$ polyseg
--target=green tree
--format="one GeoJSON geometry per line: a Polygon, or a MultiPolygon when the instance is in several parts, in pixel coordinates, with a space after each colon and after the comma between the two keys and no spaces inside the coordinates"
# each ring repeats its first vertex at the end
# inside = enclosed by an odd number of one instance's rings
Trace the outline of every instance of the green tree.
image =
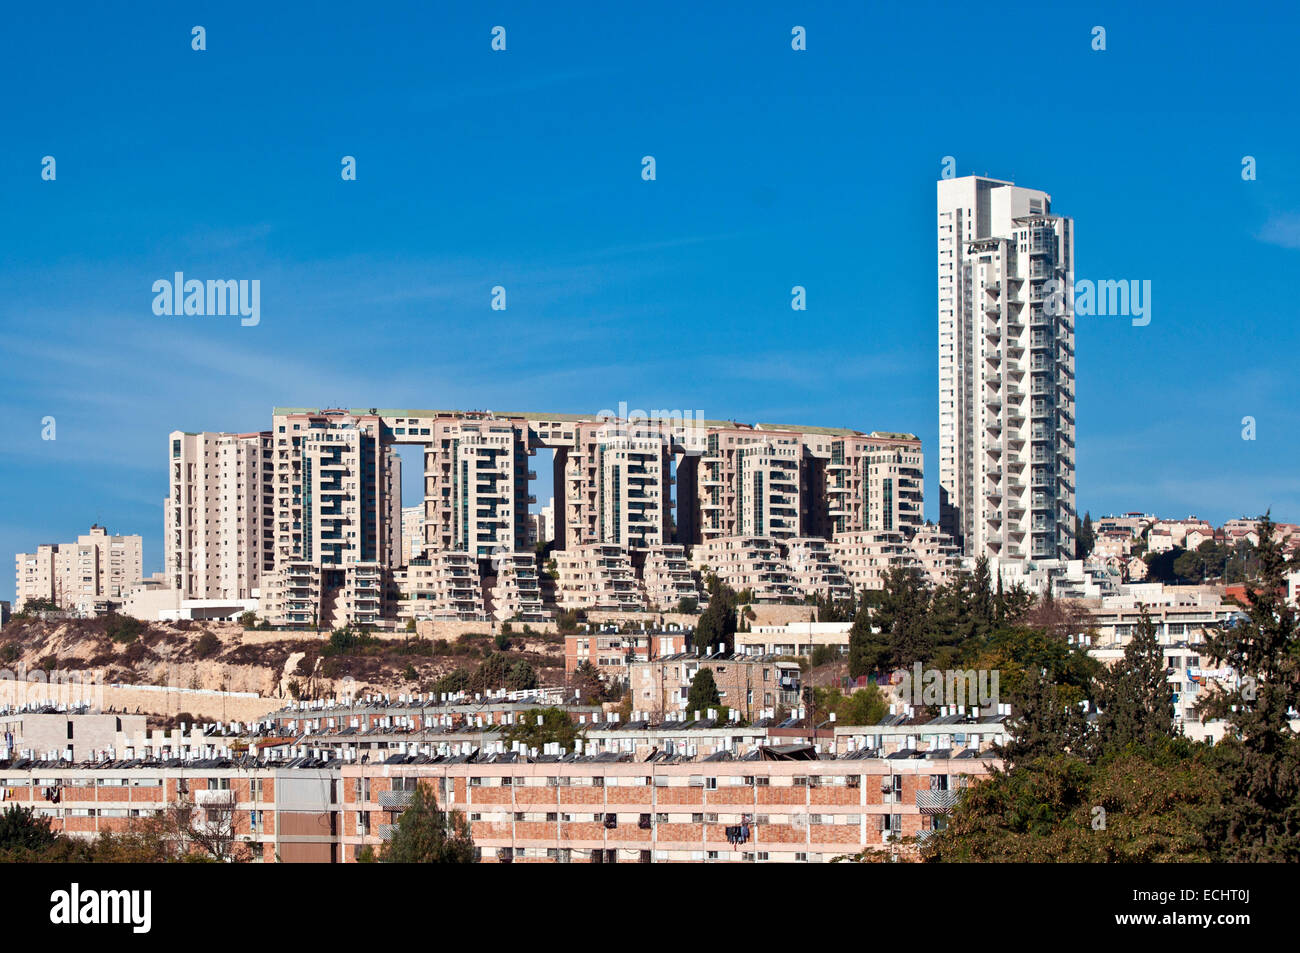
{"type": "Polygon", "coordinates": [[[505,687],[511,691],[524,691],[536,688],[538,684],[537,673],[531,664],[523,659],[519,659],[510,665],[505,678],[505,687]]]}
{"type": "Polygon", "coordinates": [[[1065,752],[1081,757],[1087,752],[1088,730],[1086,720],[1080,708],[1049,676],[1045,669],[1033,669],[1028,674],[1024,684],[1012,700],[1012,718],[1005,724],[1010,740],[996,749],[999,755],[1011,767],[1065,752]]]}
{"type": "Polygon", "coordinates": [[[1095,534],[1089,511],[1085,512],[1085,516],[1081,525],[1076,514],[1076,526],[1075,559],[1084,559],[1091,554],[1095,546],[1095,534]]]}
{"type": "Polygon", "coordinates": [[[691,645],[704,651],[716,645],[725,643],[730,648],[734,648],[734,636],[737,631],[737,620],[736,616],[737,600],[736,593],[716,576],[709,576],[708,587],[710,593],[708,606],[701,614],[691,638],[691,645]]]}
{"type": "Polygon", "coordinates": [[[50,828],[50,818],[36,816],[32,809],[17,805],[12,805],[0,815],[0,852],[21,851],[39,852],[52,847],[59,838],[50,828]]]}
{"type": "Polygon", "coordinates": [[[1197,708],[1203,718],[1226,718],[1231,732],[1220,745],[1230,795],[1216,824],[1226,860],[1250,862],[1300,860],[1300,742],[1290,724],[1290,713],[1300,708],[1300,636],[1296,612],[1285,600],[1287,564],[1268,513],[1259,522],[1257,555],[1259,570],[1257,585],[1247,587],[1247,619],[1206,633],[1206,655],[1219,665],[1225,665],[1237,673],[1238,683],[1209,693],[1197,708]]]}
{"type": "Polygon", "coordinates": [[[436,694],[442,693],[453,694],[464,691],[468,691],[470,687],[471,675],[465,669],[457,668],[441,676],[434,684],[432,691],[436,694]]]}
{"type": "Polygon", "coordinates": [[[382,850],[379,860],[386,863],[475,863],[475,851],[470,826],[463,813],[458,811],[445,812],[438,807],[436,799],[425,783],[418,783],[410,803],[400,816],[391,838],[382,850]]]}
{"type": "Polygon", "coordinates": [[[876,725],[888,714],[889,706],[883,694],[875,684],[870,684],[845,696],[838,688],[815,688],[816,710],[820,713],[835,714],[837,724],[857,726],[876,725]]]}
{"type": "Polygon", "coordinates": [[[931,588],[922,573],[916,568],[895,566],[887,573],[877,606],[873,614],[873,622],[885,636],[888,644],[888,664],[895,668],[907,668],[917,661],[930,661],[934,646],[934,638],[929,622],[932,599],[931,588]]]}
{"type": "Polygon", "coordinates": [[[469,678],[465,689],[476,694],[505,687],[507,680],[510,675],[512,663],[507,655],[499,653],[495,653],[490,655],[482,661],[469,678]]]}
{"type": "Polygon", "coordinates": [[[922,847],[922,858],[934,862],[1100,862],[1143,863],[1216,860],[1217,847],[1208,827],[1224,791],[1215,769],[1213,748],[1179,739],[1164,739],[1152,749],[1131,748],[1093,765],[1081,758],[1058,752],[968,786],[962,793],[945,829],[931,837],[922,847]]]}
{"type": "Polygon", "coordinates": [[[718,691],[712,669],[702,666],[696,673],[691,683],[686,703],[686,711],[691,712],[699,711],[703,717],[708,708],[718,708],[720,704],[720,695],[718,691]]]}
{"type": "Polygon", "coordinates": [[[1139,623],[1125,650],[1123,658],[1109,668],[1103,668],[1098,676],[1098,742],[1103,750],[1120,749],[1128,745],[1151,746],[1174,734],[1174,696],[1167,674],[1163,652],[1157,640],[1155,627],[1144,605],[1139,623]]]}
{"type": "Polygon", "coordinates": [[[570,687],[577,691],[579,699],[588,703],[606,700],[608,692],[598,669],[588,660],[583,660],[576,667],[570,678],[570,687]]]}
{"type": "Polygon", "coordinates": [[[849,635],[849,674],[854,678],[859,678],[882,670],[888,658],[889,646],[887,635],[876,631],[873,622],[873,613],[864,599],[859,605],[849,635]]]}
{"type": "Polygon", "coordinates": [[[507,729],[503,736],[508,745],[517,741],[528,748],[542,749],[545,744],[558,743],[569,752],[575,749],[575,741],[582,735],[565,709],[554,707],[531,709],[523,713],[517,721],[507,729]]]}

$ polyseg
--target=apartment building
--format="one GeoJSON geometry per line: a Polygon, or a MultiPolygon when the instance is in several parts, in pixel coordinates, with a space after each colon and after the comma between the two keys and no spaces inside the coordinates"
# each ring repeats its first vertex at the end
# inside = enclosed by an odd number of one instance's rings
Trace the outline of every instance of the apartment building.
{"type": "Polygon", "coordinates": [[[96,613],[123,602],[129,590],[143,578],[142,559],[142,539],[139,535],[112,536],[103,527],[92,525],[88,533],[79,536],[74,543],[40,544],[34,553],[16,553],[16,601],[20,610],[29,599],[48,600],[67,611],[82,613],[96,613]]]}
{"type": "Polygon", "coordinates": [[[920,441],[910,435],[875,433],[834,438],[831,443],[831,455],[826,467],[826,493],[831,533],[880,531],[901,533],[908,537],[921,526],[923,518],[923,458],[920,441]]]}
{"type": "Polygon", "coordinates": [[[671,496],[672,477],[669,440],[655,429],[614,419],[575,424],[575,447],[564,456],[563,473],[565,484],[563,549],[590,543],[610,543],[638,552],[671,542],[672,507],[671,496]]]}
{"type": "Polygon", "coordinates": [[[677,545],[651,547],[646,551],[641,572],[641,576],[648,607],[653,611],[674,611],[684,600],[698,607],[705,601],[686,554],[685,547],[677,545]]]}
{"type": "Polygon", "coordinates": [[[437,416],[420,429],[430,431],[424,449],[425,467],[425,550],[467,552],[478,560],[503,552],[522,552],[528,550],[528,507],[536,501],[529,493],[529,481],[537,476],[529,468],[529,457],[536,452],[530,442],[527,420],[482,414],[463,417],[437,416]]]}
{"type": "Polygon", "coordinates": [[[1225,727],[1222,722],[1202,723],[1195,707],[1206,691],[1237,684],[1237,675],[1229,669],[1213,666],[1206,654],[1205,638],[1207,630],[1231,623],[1245,615],[1239,606],[1224,602],[1218,591],[1208,587],[1174,587],[1155,582],[1125,586],[1121,593],[1082,603],[1090,613],[1090,629],[1086,636],[1089,654],[1108,665],[1118,662],[1141,622],[1143,610],[1147,612],[1163,655],[1170,685],[1174,694],[1175,717],[1192,740],[1217,740],[1223,736],[1225,727]]]}
{"type": "Polygon", "coordinates": [[[401,566],[409,565],[412,560],[420,558],[424,552],[424,533],[423,529],[424,513],[424,505],[420,504],[401,508],[401,566]]]}
{"type": "Polygon", "coordinates": [[[1073,220],[1052,214],[1049,194],[989,178],[970,176],[939,181],[937,188],[939,393],[941,529],[955,540],[965,555],[1025,560],[1067,558],[1074,556],[1075,474],[1073,269],[1073,220]]]}
{"type": "Polygon", "coordinates": [[[659,715],[684,709],[692,681],[702,668],[711,669],[722,705],[737,712],[747,720],[754,720],[760,710],[799,704],[801,675],[798,663],[765,656],[739,655],[725,649],[701,656],[690,652],[631,663],[629,675],[629,687],[634,707],[659,715]]]}
{"type": "Polygon", "coordinates": [[[271,432],[229,433],[173,431],[169,436],[169,493],[165,502],[165,572],[170,588],[177,591],[180,599],[252,599],[275,567],[274,480],[275,457],[271,432]]]}
{"type": "Polygon", "coordinates": [[[1098,535],[1121,530],[1128,533],[1132,538],[1137,538],[1157,520],[1156,515],[1136,512],[1129,512],[1121,515],[1110,515],[1099,518],[1094,524],[1094,532],[1098,535]]]}
{"type": "Polygon", "coordinates": [[[699,518],[698,539],[706,543],[719,538],[741,536],[763,536],[776,539],[800,535],[803,517],[809,504],[804,494],[803,472],[804,468],[803,441],[799,433],[766,431],[738,427],[730,429],[710,429],[706,437],[706,448],[697,465],[697,490],[699,518]]]}
{"type": "Polygon", "coordinates": [[[804,621],[787,623],[780,625],[754,625],[750,631],[735,633],[736,652],[747,655],[788,656],[811,656],[814,650],[821,647],[832,647],[847,655],[851,622],[824,622],[804,621]]]}
{"type": "Polygon", "coordinates": [[[643,611],[647,607],[644,592],[636,576],[627,550],[617,544],[591,543],[553,552],[556,570],[555,602],[558,608],[607,611],[643,611]]]}
{"type": "Polygon", "coordinates": [[[632,663],[686,652],[689,635],[684,631],[619,631],[617,627],[607,626],[598,631],[565,636],[565,675],[570,675],[584,662],[592,664],[608,684],[627,685],[630,679],[632,663]]]}
{"type": "Polygon", "coordinates": [[[737,592],[748,590],[755,602],[803,601],[803,593],[797,586],[776,539],[771,537],[730,536],[712,538],[693,547],[691,557],[693,562],[704,578],[712,573],[737,592]]]}
{"type": "Polygon", "coordinates": [[[523,757],[518,752],[433,759],[417,755],[394,763],[343,765],[341,839],[345,860],[354,861],[364,847],[380,848],[418,784],[427,784],[443,808],[461,811],[469,821],[478,856],[483,862],[590,863],[642,862],[823,862],[869,849],[887,849],[905,838],[923,839],[942,827],[962,788],[986,777],[996,762],[968,751],[923,753],[897,758],[870,757],[869,753],[819,760],[809,747],[788,746],[762,750],[742,759],[723,752],[706,759],[673,754],[642,763],[629,755],[563,761],[557,753],[523,757]]]}
{"type": "Polygon", "coordinates": [[[535,556],[530,553],[499,553],[490,560],[489,574],[483,579],[483,589],[488,598],[488,615],[498,621],[543,622],[552,618],[552,611],[545,607],[535,556]]]}
{"type": "MultiPolygon", "coordinates": [[[[166,543],[167,605],[200,602],[236,606],[258,596],[262,614],[276,624],[324,626],[377,618],[371,609],[373,567],[381,573],[380,620],[398,614],[395,570],[438,553],[464,554],[478,564],[485,614],[498,582],[490,560],[503,555],[531,554],[536,543],[552,538],[557,551],[598,543],[623,548],[641,579],[643,598],[663,611],[701,595],[685,562],[689,546],[735,536],[774,540],[829,538],[834,526],[889,526],[909,537],[920,523],[922,469],[919,440],[908,434],[716,421],[661,423],[638,418],[475,411],[275,408],[271,430],[259,433],[172,433],[166,543]],[[531,514],[529,461],[539,447],[554,450],[557,494],[540,514],[531,514]],[[401,508],[399,443],[420,446],[425,468],[422,505],[401,508]]],[[[468,613],[463,597],[436,589],[429,577],[442,562],[403,575],[421,586],[419,601],[435,603],[439,614],[468,613]]],[[[499,604],[517,605],[512,570],[508,570],[499,604]]],[[[431,605],[413,604],[409,610],[422,617],[431,605]]],[[[525,591],[522,606],[531,613],[532,597],[525,591]]],[[[763,598],[793,596],[777,588],[763,598]]]]}
{"type": "Polygon", "coordinates": [[[92,713],[82,708],[60,708],[50,705],[25,705],[0,709],[0,738],[5,739],[0,751],[0,759],[18,758],[21,752],[30,751],[32,755],[46,756],[71,761],[94,760],[103,752],[113,748],[118,738],[125,734],[137,734],[146,730],[145,715],[92,713]]]}
{"type": "Polygon", "coordinates": [[[37,816],[48,820],[54,833],[90,838],[107,832],[120,833],[144,819],[167,814],[179,804],[199,812],[193,823],[226,835],[232,847],[257,862],[341,862],[338,844],[338,769],[304,757],[277,763],[249,757],[235,758],[223,755],[186,760],[155,757],[140,759],[96,759],[88,762],[40,761],[22,758],[0,762],[0,788],[7,803],[30,808],[37,816]]]}
{"type": "Polygon", "coordinates": [[[317,412],[284,412],[272,418],[275,447],[275,569],[265,587],[264,614],[274,623],[281,625],[335,627],[352,623],[370,623],[395,615],[391,572],[400,560],[401,517],[400,506],[401,464],[387,437],[384,422],[374,414],[357,415],[341,410],[317,412]]]}
{"type": "Polygon", "coordinates": [[[961,554],[954,542],[936,527],[928,524],[916,530],[911,536],[910,547],[919,567],[933,585],[940,586],[948,584],[962,568],[961,554]]]}
{"type": "Polygon", "coordinates": [[[872,531],[836,534],[831,542],[831,552],[835,561],[847,576],[855,591],[883,589],[891,569],[896,567],[921,569],[920,564],[908,540],[899,532],[872,531]]]}
{"type": "Polygon", "coordinates": [[[554,540],[556,536],[555,511],[555,500],[552,495],[547,505],[542,507],[539,513],[538,536],[538,543],[548,543],[554,540]]]}
{"type": "Polygon", "coordinates": [[[827,541],[819,537],[796,537],[783,541],[782,545],[784,557],[789,568],[792,581],[796,589],[805,596],[817,595],[834,600],[846,600],[852,596],[853,588],[848,576],[835,560],[827,541]]]}
{"type": "Polygon", "coordinates": [[[400,620],[446,620],[469,621],[486,620],[479,564],[466,553],[444,551],[413,559],[407,566],[395,573],[395,580],[400,596],[398,615],[400,620]]]}

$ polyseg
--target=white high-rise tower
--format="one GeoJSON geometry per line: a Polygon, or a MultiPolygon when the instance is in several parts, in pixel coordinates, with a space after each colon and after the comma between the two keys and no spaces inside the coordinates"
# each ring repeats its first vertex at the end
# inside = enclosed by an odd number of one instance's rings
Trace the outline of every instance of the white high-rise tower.
{"type": "Polygon", "coordinates": [[[1073,559],[1075,524],[1075,423],[1074,320],[1071,297],[1074,255],[1072,219],[1052,215],[1049,194],[986,177],[967,176],[937,182],[940,472],[941,528],[957,540],[964,554],[1009,560],[1073,559]]]}

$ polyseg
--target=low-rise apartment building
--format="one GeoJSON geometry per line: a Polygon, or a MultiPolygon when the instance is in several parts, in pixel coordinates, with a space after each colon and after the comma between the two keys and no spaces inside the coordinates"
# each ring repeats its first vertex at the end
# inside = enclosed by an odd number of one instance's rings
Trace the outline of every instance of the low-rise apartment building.
{"type": "Polygon", "coordinates": [[[785,559],[789,567],[792,582],[796,590],[805,596],[819,596],[834,600],[847,600],[853,595],[853,588],[846,574],[834,559],[827,541],[819,537],[797,537],[786,540],[783,545],[785,559]]]}
{"type": "Polygon", "coordinates": [[[642,568],[642,580],[648,607],[658,611],[673,611],[685,600],[688,605],[693,602],[697,608],[704,600],[687,557],[685,547],[677,545],[649,547],[646,552],[642,568]]]}
{"type": "Polygon", "coordinates": [[[714,537],[694,547],[691,553],[692,561],[703,575],[713,574],[737,592],[748,590],[754,602],[802,601],[803,595],[796,585],[776,539],[771,537],[739,536],[714,537]]]}
{"type": "Polygon", "coordinates": [[[635,662],[646,661],[656,657],[680,654],[686,651],[690,634],[684,631],[617,631],[615,627],[607,627],[607,631],[598,631],[565,636],[565,674],[571,674],[584,662],[591,663],[609,684],[627,685],[630,679],[631,667],[635,662]]]}
{"type": "Polygon", "coordinates": [[[831,551],[835,560],[844,571],[855,590],[883,590],[891,568],[921,568],[908,540],[898,531],[868,531],[860,532],[837,533],[831,543],[831,551]]]}
{"type": "Polygon", "coordinates": [[[686,653],[635,662],[630,665],[629,684],[633,707],[659,715],[684,708],[692,682],[699,671],[706,668],[711,670],[720,698],[719,704],[736,711],[747,720],[753,720],[761,710],[798,705],[801,685],[801,672],[798,663],[765,656],[738,655],[728,648],[705,655],[686,653]]]}
{"type": "Polygon", "coordinates": [[[486,619],[478,561],[465,552],[442,551],[411,559],[407,566],[395,574],[395,581],[400,594],[399,619],[476,621],[486,619]]]}
{"type": "Polygon", "coordinates": [[[88,614],[101,612],[124,601],[130,588],[142,580],[142,537],[135,535],[113,536],[102,526],[92,525],[88,533],[80,536],[73,543],[41,544],[34,553],[16,553],[16,601],[20,611],[28,600],[47,600],[67,611],[88,614]]]}
{"type": "Polygon", "coordinates": [[[783,625],[754,625],[750,631],[735,633],[735,652],[747,655],[772,656],[811,656],[815,649],[821,647],[833,647],[843,654],[847,653],[852,622],[820,622],[806,621],[802,622],[790,622],[783,625]]]}
{"type": "Polygon", "coordinates": [[[489,616],[499,621],[540,622],[549,620],[552,616],[551,610],[544,606],[543,598],[535,556],[531,553],[497,553],[491,559],[491,574],[484,581],[484,589],[490,600],[489,616]]]}
{"type": "Polygon", "coordinates": [[[589,543],[554,552],[556,576],[555,601],[558,607],[564,609],[610,611],[643,611],[646,607],[646,601],[627,550],[617,544],[605,543],[589,543]]]}
{"type": "Polygon", "coordinates": [[[414,755],[381,764],[347,764],[341,769],[343,807],[341,831],[345,860],[354,860],[366,846],[378,851],[419,784],[426,784],[444,808],[463,812],[469,822],[479,858],[485,862],[822,862],[868,850],[886,850],[905,838],[923,839],[942,826],[963,788],[986,777],[997,761],[971,752],[918,752],[898,757],[870,757],[870,751],[840,758],[820,757],[806,745],[761,749],[739,759],[724,751],[702,758],[660,755],[644,762],[625,756],[574,757],[556,752],[533,757],[514,752],[438,758],[414,755]]]}
{"type": "Polygon", "coordinates": [[[120,833],[148,818],[165,817],[179,808],[199,811],[192,823],[209,829],[250,860],[262,862],[341,862],[338,834],[339,767],[301,756],[279,763],[225,754],[193,759],[128,759],[86,762],[40,761],[23,758],[0,761],[0,789],[7,804],[31,808],[37,816],[49,820],[53,833],[89,838],[108,832],[120,833]]]}

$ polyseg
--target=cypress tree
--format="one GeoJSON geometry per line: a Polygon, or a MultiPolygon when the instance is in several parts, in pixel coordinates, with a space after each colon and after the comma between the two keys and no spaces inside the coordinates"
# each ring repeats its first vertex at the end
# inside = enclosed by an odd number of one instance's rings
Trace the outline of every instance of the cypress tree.
{"type": "Polygon", "coordinates": [[[1099,742],[1103,751],[1116,750],[1131,744],[1149,746],[1174,734],[1174,712],[1173,691],[1168,679],[1162,650],[1157,641],[1155,627],[1144,605],[1137,629],[1125,649],[1124,656],[1113,667],[1103,670],[1098,677],[1099,742]]]}

